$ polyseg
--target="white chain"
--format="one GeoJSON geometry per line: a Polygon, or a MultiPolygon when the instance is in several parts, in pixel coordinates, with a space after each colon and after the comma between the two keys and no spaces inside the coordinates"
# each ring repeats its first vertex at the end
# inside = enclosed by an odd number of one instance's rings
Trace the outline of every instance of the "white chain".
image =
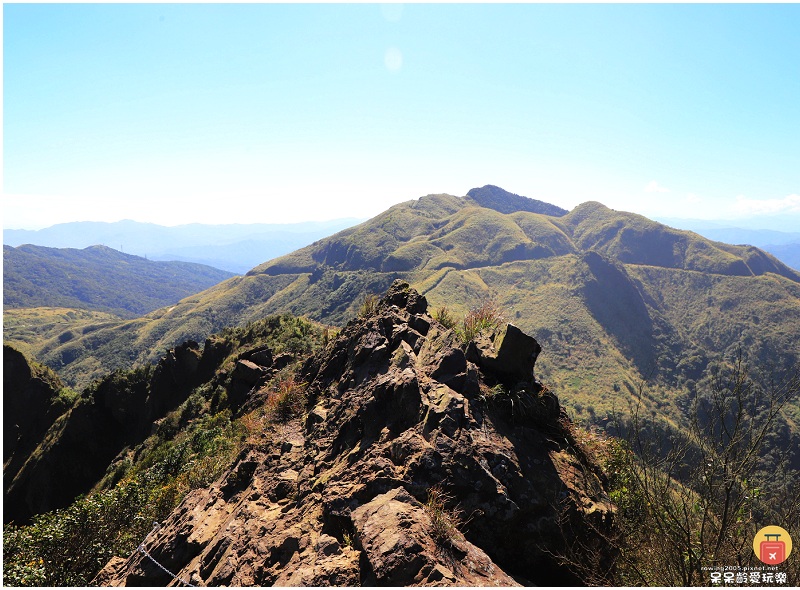
{"type": "Polygon", "coordinates": [[[194,585],[181,579],[173,574],[151,556],[144,548],[144,546],[151,534],[153,534],[160,526],[158,522],[153,523],[153,528],[148,534],[145,538],[141,545],[138,547],[138,551],[146,556],[161,569],[168,574],[173,578],[178,581],[187,586],[194,587],[194,585]]]}

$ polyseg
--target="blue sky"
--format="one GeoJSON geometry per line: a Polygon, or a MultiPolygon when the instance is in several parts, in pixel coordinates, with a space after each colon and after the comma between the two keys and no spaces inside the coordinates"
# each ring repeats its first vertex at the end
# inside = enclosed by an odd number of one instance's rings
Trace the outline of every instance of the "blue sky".
{"type": "Polygon", "coordinates": [[[64,221],[133,219],[163,224],[279,222],[372,216],[396,203],[431,193],[465,194],[470,188],[490,184],[568,208],[595,199],[613,208],[660,216],[714,218],[800,212],[800,5],[409,4],[405,5],[145,4],[5,4],[3,8],[4,228],[40,228],[64,221]]]}

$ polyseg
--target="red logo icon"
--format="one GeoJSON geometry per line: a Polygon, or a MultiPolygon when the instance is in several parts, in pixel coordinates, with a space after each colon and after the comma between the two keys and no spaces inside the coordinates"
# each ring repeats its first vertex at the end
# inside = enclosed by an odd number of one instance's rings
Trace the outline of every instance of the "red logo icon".
{"type": "Polygon", "coordinates": [[[767,540],[760,542],[760,555],[759,557],[762,562],[769,564],[778,564],[783,562],[786,557],[786,551],[785,542],[778,539],[782,536],[779,534],[766,534],[767,540]],[[775,538],[775,540],[770,540],[771,536],[775,538]]]}

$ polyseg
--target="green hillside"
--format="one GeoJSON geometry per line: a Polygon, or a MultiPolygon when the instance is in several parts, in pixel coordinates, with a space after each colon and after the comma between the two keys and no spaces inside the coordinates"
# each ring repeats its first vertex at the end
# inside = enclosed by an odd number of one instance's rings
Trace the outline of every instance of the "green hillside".
{"type": "Polygon", "coordinates": [[[29,356],[33,357],[45,342],[57,337],[64,343],[80,334],[88,333],[99,328],[122,323],[124,319],[111,313],[81,309],[50,307],[35,307],[33,308],[7,309],[3,310],[3,341],[29,356]]]}
{"type": "MultiPolygon", "coordinates": [[[[775,363],[778,371],[798,365],[800,348],[800,275],[760,249],[712,242],[692,232],[676,230],[631,213],[613,211],[596,202],[584,203],[567,214],[546,215],[529,211],[545,204],[491,187],[470,191],[490,207],[480,207],[474,196],[430,195],[394,206],[373,219],[253,269],[246,276],[234,278],[135,320],[100,328],[62,343],[57,336],[39,351],[36,358],[57,370],[65,381],[77,387],[111,369],[155,360],[169,347],[190,338],[199,341],[228,325],[244,325],[270,314],[288,312],[338,326],[355,316],[364,295],[384,292],[396,277],[405,279],[426,296],[433,308],[447,306],[456,316],[488,298],[504,307],[510,320],[542,342],[543,351],[537,366],[540,378],[552,387],[576,418],[605,424],[609,410],[626,408],[645,375],[651,375],[642,400],[646,409],[680,423],[687,399],[708,379],[716,363],[742,349],[752,363],[775,363]]],[[[800,424],[800,413],[785,418],[800,424]]]]}
{"type": "Polygon", "coordinates": [[[104,246],[91,246],[82,250],[49,248],[27,244],[14,248],[4,245],[3,278],[3,309],[50,307],[73,308],[111,313],[128,318],[135,318],[194,293],[210,287],[234,275],[229,272],[198,264],[179,262],[157,262],[120,252],[104,246]]]}

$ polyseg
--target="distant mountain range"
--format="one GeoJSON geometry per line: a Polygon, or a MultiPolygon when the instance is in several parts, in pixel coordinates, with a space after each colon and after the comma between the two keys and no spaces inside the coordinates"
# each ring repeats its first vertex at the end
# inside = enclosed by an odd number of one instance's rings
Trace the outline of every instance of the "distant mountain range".
{"type": "Polygon", "coordinates": [[[40,230],[28,230],[8,229],[3,231],[4,244],[16,247],[25,243],[56,248],[84,248],[94,245],[102,245],[157,261],[184,261],[208,265],[241,275],[262,262],[288,253],[329,235],[363,221],[355,218],[344,218],[329,221],[286,224],[227,224],[223,225],[191,224],[171,227],[125,220],[113,223],[99,222],[74,222],[59,224],[40,230]]]}
{"type": "MultiPolygon", "coordinates": [[[[693,231],[711,240],[734,244],[746,244],[762,248],[795,270],[800,270],[800,231],[778,231],[774,229],[754,229],[750,227],[739,227],[733,224],[748,225],[755,225],[759,221],[712,221],[692,219],[666,218],[656,218],[657,221],[678,229],[693,231]]],[[[783,222],[776,226],[796,229],[800,229],[800,216],[788,216],[783,222]]],[[[772,221],[773,226],[777,222],[772,221]]]]}
{"type": "Polygon", "coordinates": [[[689,218],[665,217],[658,215],[652,215],[652,219],[669,226],[681,229],[699,232],[698,230],[736,228],[750,230],[767,230],[785,233],[796,233],[800,227],[800,212],[789,212],[776,215],[755,215],[748,218],[728,219],[710,219],[712,220],[689,218]]]}

